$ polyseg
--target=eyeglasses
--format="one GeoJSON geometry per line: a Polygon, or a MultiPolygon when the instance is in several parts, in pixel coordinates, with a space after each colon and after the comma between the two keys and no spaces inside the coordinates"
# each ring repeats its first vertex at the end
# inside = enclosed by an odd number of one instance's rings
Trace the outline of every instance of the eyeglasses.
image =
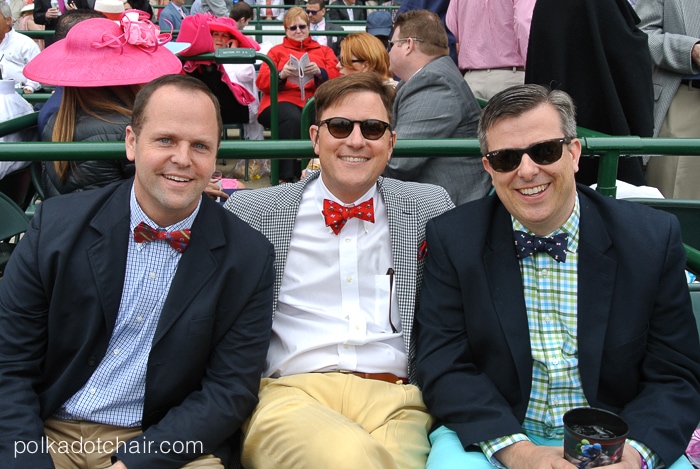
{"type": "Polygon", "coordinates": [[[314,16],[320,12],[322,10],[308,10],[308,9],[304,11],[309,15],[314,16]]]}
{"type": "Polygon", "coordinates": [[[339,117],[335,117],[324,120],[319,123],[319,127],[325,124],[330,134],[337,139],[347,138],[353,132],[355,123],[359,124],[361,133],[364,138],[368,140],[378,140],[384,135],[387,129],[391,130],[391,125],[381,120],[371,119],[361,121],[348,119],[339,117]]]}
{"type": "Polygon", "coordinates": [[[298,29],[301,31],[305,30],[307,27],[307,25],[305,24],[302,24],[298,25],[293,25],[288,27],[289,30],[294,32],[295,31],[298,29]]]}
{"type": "Polygon", "coordinates": [[[339,62],[341,67],[345,67],[348,63],[352,64],[353,63],[363,63],[367,61],[360,59],[353,59],[348,62],[346,62],[341,59],[339,59],[339,62]]]}
{"type": "Polygon", "coordinates": [[[523,154],[527,153],[532,160],[539,165],[548,165],[556,162],[561,158],[563,151],[563,144],[571,144],[571,138],[567,137],[543,141],[526,148],[516,149],[505,149],[489,152],[484,155],[493,169],[498,172],[509,172],[518,168],[521,162],[523,154]]]}
{"type": "Polygon", "coordinates": [[[389,46],[388,49],[389,50],[396,44],[398,44],[406,41],[410,39],[417,42],[424,42],[423,39],[414,37],[408,37],[404,38],[400,38],[395,40],[393,40],[388,41],[389,46]]]}

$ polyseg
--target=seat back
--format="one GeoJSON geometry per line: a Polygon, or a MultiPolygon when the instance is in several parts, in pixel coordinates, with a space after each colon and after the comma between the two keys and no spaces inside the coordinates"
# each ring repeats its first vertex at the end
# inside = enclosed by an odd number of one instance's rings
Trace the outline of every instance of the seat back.
{"type": "Polygon", "coordinates": [[[4,193],[0,192],[0,220],[3,220],[0,224],[0,276],[4,273],[4,269],[15,246],[19,239],[19,235],[27,230],[29,220],[22,209],[4,193]]]}
{"type": "Polygon", "coordinates": [[[24,209],[28,206],[34,194],[29,166],[13,172],[0,179],[0,191],[6,195],[19,206],[24,209]]]}
{"type": "Polygon", "coordinates": [[[626,200],[644,204],[652,207],[672,213],[679,219],[681,226],[681,233],[683,242],[688,245],[696,249],[700,250],[700,200],[664,199],[642,198],[631,198],[626,200]]]}
{"type": "Polygon", "coordinates": [[[700,335],[700,283],[693,283],[689,285],[689,289],[693,307],[693,310],[699,335],[700,335]]]}
{"type": "Polygon", "coordinates": [[[0,240],[8,240],[26,231],[29,223],[29,220],[22,209],[11,199],[5,194],[0,192],[0,220],[3,220],[0,224],[0,240]]]}

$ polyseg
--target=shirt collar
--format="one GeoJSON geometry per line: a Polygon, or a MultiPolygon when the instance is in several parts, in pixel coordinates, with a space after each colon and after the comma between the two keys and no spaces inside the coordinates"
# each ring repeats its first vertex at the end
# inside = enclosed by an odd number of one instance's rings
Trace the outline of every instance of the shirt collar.
{"type": "MultiPolygon", "coordinates": [[[[580,221],[580,206],[578,194],[576,194],[574,209],[569,217],[560,227],[546,236],[550,237],[560,233],[564,233],[568,234],[567,252],[577,252],[578,250],[580,221]]],[[[517,230],[526,232],[530,234],[534,234],[529,230],[518,220],[511,215],[513,230],[517,230]]]]}
{"type": "Polygon", "coordinates": [[[130,197],[130,230],[132,233],[134,229],[139,223],[143,222],[155,229],[163,229],[166,231],[174,231],[186,229],[191,229],[191,228],[201,206],[201,197],[194,211],[186,218],[174,224],[167,227],[161,227],[147,216],[138,203],[135,196],[134,186],[132,185],[130,197]]]}

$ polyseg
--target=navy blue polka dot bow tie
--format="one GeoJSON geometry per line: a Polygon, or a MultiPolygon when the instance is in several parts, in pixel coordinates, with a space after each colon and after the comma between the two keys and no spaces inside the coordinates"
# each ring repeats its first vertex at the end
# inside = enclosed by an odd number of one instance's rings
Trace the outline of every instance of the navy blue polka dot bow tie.
{"type": "Polygon", "coordinates": [[[516,251],[516,255],[520,259],[526,258],[536,252],[545,252],[558,262],[565,262],[566,258],[566,251],[568,240],[568,234],[564,233],[557,234],[553,237],[542,237],[531,235],[522,231],[515,230],[514,235],[516,251]]]}

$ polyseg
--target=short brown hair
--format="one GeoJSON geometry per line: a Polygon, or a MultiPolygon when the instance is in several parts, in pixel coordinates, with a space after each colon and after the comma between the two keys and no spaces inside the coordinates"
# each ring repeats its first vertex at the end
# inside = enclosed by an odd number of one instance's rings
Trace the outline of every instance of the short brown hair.
{"type": "Polygon", "coordinates": [[[215,107],[218,130],[218,137],[217,144],[219,144],[223,130],[223,126],[219,102],[215,95],[214,95],[203,81],[197,79],[186,75],[171,74],[162,76],[151,81],[138,92],[134,104],[131,123],[131,126],[136,136],[139,135],[145,122],[145,112],[152,95],[159,89],[166,86],[172,86],[182,91],[193,92],[202,92],[211,100],[215,107]]]}
{"type": "Polygon", "coordinates": [[[339,77],[328,81],[319,86],[315,92],[314,97],[317,125],[319,124],[325,110],[346,98],[351,94],[365,91],[375,93],[379,95],[386,110],[388,118],[388,123],[392,124],[392,108],[395,96],[395,91],[393,87],[384,83],[384,79],[378,74],[374,72],[363,72],[339,77]]]}
{"type": "Polygon", "coordinates": [[[400,27],[400,34],[401,38],[405,38],[410,37],[420,39],[416,41],[418,49],[425,54],[431,56],[445,56],[449,54],[447,33],[442,21],[437,14],[426,10],[410,10],[398,15],[394,24],[394,30],[400,27]]]}

